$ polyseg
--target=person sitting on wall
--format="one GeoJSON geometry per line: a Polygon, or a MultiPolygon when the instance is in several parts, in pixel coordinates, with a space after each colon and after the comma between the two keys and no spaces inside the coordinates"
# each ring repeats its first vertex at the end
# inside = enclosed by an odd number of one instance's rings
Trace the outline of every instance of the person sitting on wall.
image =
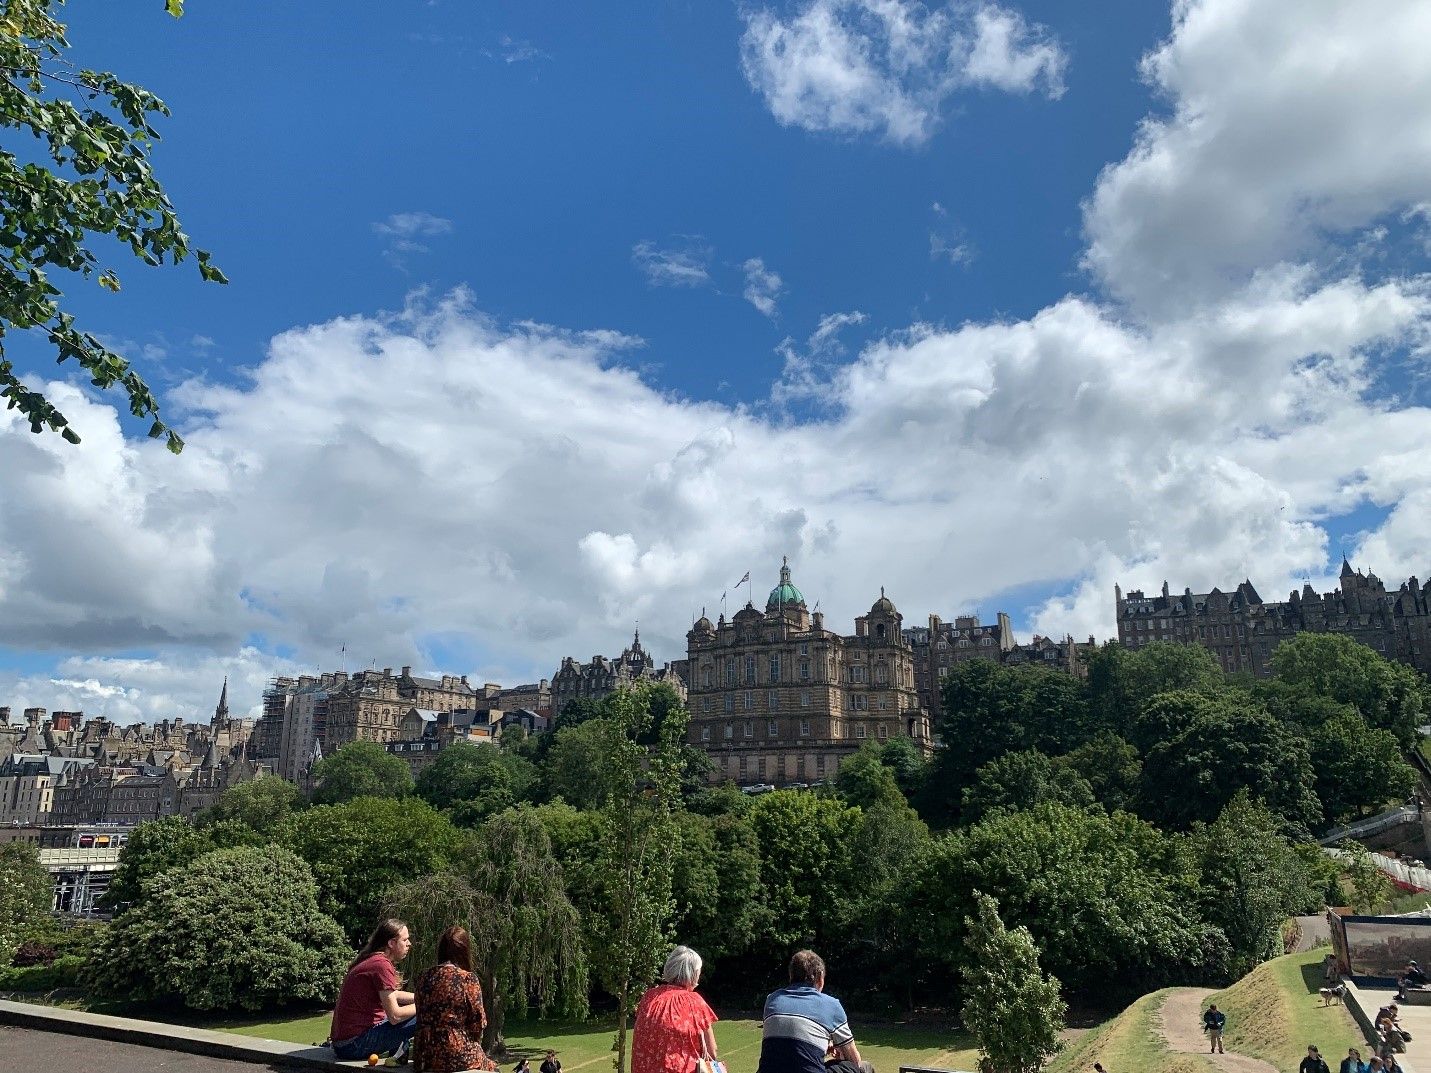
{"type": "Polygon", "coordinates": [[[400,1062],[405,1062],[407,1046],[417,1030],[416,1006],[413,993],[398,989],[401,981],[395,965],[406,957],[412,946],[408,926],[400,920],[389,918],[382,921],[349,967],[342,983],[331,1025],[331,1045],[337,1058],[344,1061],[362,1060],[374,1054],[381,1056],[396,1054],[400,1062]]]}
{"type": "Polygon", "coordinates": [[[1398,991],[1397,998],[1402,1001],[1407,1001],[1407,988],[1424,988],[1427,982],[1427,977],[1415,960],[1411,960],[1402,971],[1398,978],[1398,991]]]}

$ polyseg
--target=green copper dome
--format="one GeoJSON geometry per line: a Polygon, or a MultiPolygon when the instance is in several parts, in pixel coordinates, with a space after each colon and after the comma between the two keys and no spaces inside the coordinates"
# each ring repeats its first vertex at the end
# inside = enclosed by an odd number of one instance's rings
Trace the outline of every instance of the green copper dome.
{"type": "Polygon", "coordinates": [[[780,574],[780,583],[770,592],[766,606],[767,611],[776,611],[782,606],[802,606],[806,603],[803,594],[792,582],[787,557],[782,562],[780,574]]]}

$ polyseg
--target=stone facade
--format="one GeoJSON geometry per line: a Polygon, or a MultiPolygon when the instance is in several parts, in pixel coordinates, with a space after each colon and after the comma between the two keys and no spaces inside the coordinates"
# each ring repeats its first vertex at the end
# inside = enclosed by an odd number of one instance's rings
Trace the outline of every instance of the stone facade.
{"type": "Polygon", "coordinates": [[[0,826],[36,826],[48,821],[53,810],[54,789],[67,770],[92,764],[92,760],[43,754],[13,754],[0,763],[0,826]]]}
{"type": "Polygon", "coordinates": [[[1264,603],[1249,579],[1227,592],[1214,588],[1210,593],[1172,595],[1165,581],[1160,595],[1148,596],[1138,589],[1125,594],[1115,585],[1115,603],[1120,644],[1135,650],[1155,641],[1200,644],[1210,650],[1226,672],[1243,671],[1264,677],[1272,674],[1271,657],[1279,643],[1303,631],[1348,635],[1390,659],[1406,663],[1425,674],[1431,671],[1431,597],[1414,576],[1391,592],[1375,574],[1354,570],[1344,558],[1337,589],[1319,595],[1309,584],[1290,594],[1286,602],[1264,603]]]}
{"type": "Polygon", "coordinates": [[[689,742],[706,750],[716,764],[716,779],[744,784],[818,781],[833,776],[841,760],[866,743],[907,735],[926,750],[931,747],[930,722],[916,692],[912,649],[901,631],[902,618],[884,592],[866,615],[856,618],[854,635],[843,636],[825,628],[822,613],[809,613],[802,593],[794,586],[787,560],[762,612],[749,603],[728,621],[723,614],[714,625],[703,615],[687,634],[689,742]]]}
{"type": "Polygon", "coordinates": [[[20,743],[39,747],[31,754],[13,756],[0,767],[0,816],[5,808],[24,807],[24,823],[43,825],[130,824],[171,814],[190,815],[209,806],[222,790],[262,774],[261,764],[244,758],[251,745],[252,721],[233,719],[228,709],[226,681],[213,716],[207,724],[185,722],[181,719],[120,727],[105,719],[84,719],[80,713],[58,713],[46,719],[42,708],[29,710],[20,743]]]}
{"type": "Polygon", "coordinates": [[[593,656],[590,662],[582,663],[571,657],[565,657],[551,681],[551,708],[553,717],[559,717],[567,704],[577,700],[596,701],[643,680],[669,684],[685,702],[688,694],[686,684],[671,663],[657,668],[654,659],[643,649],[637,629],[632,644],[617,657],[593,656]]]}
{"type": "Polygon", "coordinates": [[[1013,631],[1007,614],[999,612],[994,623],[981,623],[978,615],[958,616],[950,623],[935,614],[928,615],[928,627],[914,627],[902,630],[913,656],[916,691],[921,704],[929,714],[933,723],[938,725],[942,704],[940,686],[942,678],[961,663],[980,658],[998,661],[1014,646],[1013,631]]]}
{"type": "Polygon", "coordinates": [[[1060,640],[1035,634],[1029,644],[1015,644],[1003,654],[1003,662],[1007,665],[1038,666],[1084,678],[1088,676],[1088,661],[1099,645],[1091,635],[1086,642],[1075,641],[1070,634],[1060,640]]]}
{"type": "Polygon", "coordinates": [[[444,675],[437,679],[414,676],[410,667],[404,667],[396,677],[388,667],[381,672],[365,671],[352,675],[335,674],[333,686],[327,690],[326,724],[322,744],[325,755],[352,741],[388,742],[398,738],[398,723],[405,711],[414,707],[442,711],[475,707],[478,694],[468,683],[466,677],[444,675]]]}

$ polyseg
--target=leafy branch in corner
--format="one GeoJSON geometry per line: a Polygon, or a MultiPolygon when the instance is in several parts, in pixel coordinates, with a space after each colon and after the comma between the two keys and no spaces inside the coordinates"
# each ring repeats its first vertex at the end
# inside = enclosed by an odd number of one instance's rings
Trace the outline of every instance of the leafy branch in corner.
{"type": "MultiPolygon", "coordinates": [[[[53,14],[64,0],[0,0],[0,125],[31,134],[36,148],[32,161],[0,149],[0,395],[30,423],[31,432],[56,431],[70,444],[81,441],[65,415],[40,391],[25,386],[6,355],[5,342],[12,331],[35,331],[53,344],[59,364],[74,359],[97,389],[122,388],[133,416],[152,420],[148,436],[163,439],[174,454],[182,450],[183,439],[161,419],[157,398],[130,362],[79,326],[61,304],[63,293],[50,276],[57,270],[92,279],[107,291],[119,292],[121,285],[116,269],[102,263],[90,244],[95,235],[112,237],[146,265],[178,264],[193,252],[202,280],[219,283],[229,282],[206,250],[194,249],[150,164],[150,151],[160,136],[150,120],[170,113],[159,97],[108,72],[77,68],[67,57],[66,27],[53,14]],[[67,86],[74,100],[56,91],[67,86]]],[[[165,0],[167,13],[182,16],[184,0],[165,0]]]]}

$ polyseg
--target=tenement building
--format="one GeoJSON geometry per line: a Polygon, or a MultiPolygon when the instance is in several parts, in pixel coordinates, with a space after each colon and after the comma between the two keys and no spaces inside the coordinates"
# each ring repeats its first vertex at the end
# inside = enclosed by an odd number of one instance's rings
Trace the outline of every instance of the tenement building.
{"type": "Polygon", "coordinates": [[[551,704],[553,717],[559,717],[568,703],[577,700],[597,701],[623,688],[628,688],[638,682],[647,681],[669,684],[684,701],[687,696],[686,685],[670,663],[657,669],[654,658],[643,649],[637,629],[632,644],[617,657],[593,656],[590,662],[582,663],[571,657],[565,657],[551,681],[551,704]]]}
{"type": "Polygon", "coordinates": [[[793,583],[787,559],[780,571],[780,582],[770,593],[763,613],[749,602],[728,621],[723,614],[715,624],[703,615],[687,634],[689,741],[705,749],[716,764],[716,778],[744,784],[805,782],[833,776],[841,760],[867,742],[907,736],[925,750],[931,748],[930,724],[915,687],[912,649],[901,631],[902,617],[882,591],[868,613],[855,619],[855,634],[846,637],[825,628],[821,612],[809,613],[803,594],[793,583]]]}
{"type": "Polygon", "coordinates": [[[326,689],[326,709],[323,748],[325,755],[351,740],[386,742],[398,738],[400,718],[411,708],[447,711],[474,707],[477,694],[464,677],[445,675],[435,679],[412,675],[411,667],[405,666],[396,677],[388,667],[381,672],[363,671],[352,675],[336,674],[332,686],[326,689]]]}
{"type": "Polygon", "coordinates": [[[1015,643],[1008,614],[998,612],[995,623],[981,623],[978,615],[958,616],[951,622],[943,621],[939,615],[929,614],[927,627],[912,627],[901,631],[912,651],[916,690],[919,701],[937,726],[942,705],[940,687],[941,679],[961,663],[980,658],[998,662],[1015,643]]]}
{"type": "Polygon", "coordinates": [[[1431,609],[1428,605],[1428,593],[1413,576],[1395,591],[1388,591],[1376,574],[1354,570],[1344,558],[1338,588],[1320,595],[1309,585],[1290,593],[1288,601],[1264,603],[1249,579],[1227,593],[1215,587],[1210,593],[1172,595],[1165,581],[1160,595],[1148,596],[1138,589],[1124,594],[1119,585],[1114,588],[1119,640],[1124,647],[1137,649],[1155,641],[1196,644],[1209,648],[1225,671],[1246,671],[1263,677],[1272,674],[1271,657],[1279,643],[1303,631],[1336,633],[1348,636],[1391,659],[1409,664],[1424,673],[1431,673],[1431,609]]]}

